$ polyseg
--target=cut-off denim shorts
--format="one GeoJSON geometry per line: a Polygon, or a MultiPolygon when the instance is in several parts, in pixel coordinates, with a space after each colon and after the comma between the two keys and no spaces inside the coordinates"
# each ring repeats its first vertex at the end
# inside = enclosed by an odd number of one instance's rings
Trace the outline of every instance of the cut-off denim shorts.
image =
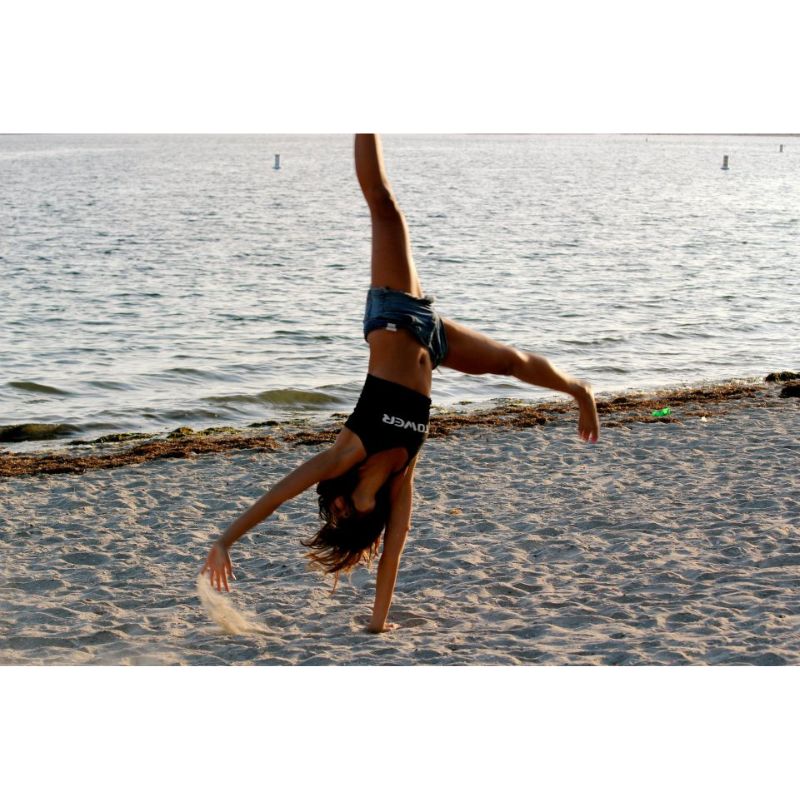
{"type": "Polygon", "coordinates": [[[432,307],[435,298],[429,296],[419,298],[404,292],[383,288],[372,288],[368,291],[364,319],[364,337],[374,330],[387,328],[392,329],[403,328],[410,331],[430,353],[433,368],[437,367],[446,357],[448,348],[443,321],[432,307]]]}

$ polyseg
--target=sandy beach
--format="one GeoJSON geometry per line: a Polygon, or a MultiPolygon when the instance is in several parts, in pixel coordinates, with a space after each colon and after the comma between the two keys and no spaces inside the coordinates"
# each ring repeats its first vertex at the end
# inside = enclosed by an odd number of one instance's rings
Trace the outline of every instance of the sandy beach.
{"type": "Polygon", "coordinates": [[[738,393],[606,399],[601,408],[603,435],[595,447],[579,441],[568,406],[512,407],[434,427],[417,469],[415,513],[390,616],[400,627],[379,636],[364,632],[374,589],[374,570],[358,569],[331,594],[332,581],[308,570],[300,543],[317,525],[313,492],[293,500],[231,550],[237,582],[224,606],[196,581],[212,537],[275,481],[323,446],[331,431],[262,435],[259,445],[188,449],[103,469],[83,461],[70,473],[78,455],[60,455],[60,471],[22,467],[14,453],[0,454],[7,476],[0,479],[2,572],[0,658],[1,664],[278,665],[492,665],[667,665],[800,664],[800,503],[798,401],[765,384],[738,393]],[[661,403],[672,405],[665,424],[650,415],[661,403]]]}

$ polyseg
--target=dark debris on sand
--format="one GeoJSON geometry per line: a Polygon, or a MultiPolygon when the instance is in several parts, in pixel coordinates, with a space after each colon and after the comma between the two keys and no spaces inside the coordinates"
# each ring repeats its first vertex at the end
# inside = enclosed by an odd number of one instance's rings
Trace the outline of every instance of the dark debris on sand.
{"type": "Polygon", "coordinates": [[[780,393],[780,397],[783,398],[800,397],[800,381],[795,381],[784,385],[780,393]]]}
{"type": "MultiPolygon", "coordinates": [[[[259,423],[242,430],[231,428],[211,428],[197,432],[189,428],[182,428],[144,442],[139,438],[143,435],[114,434],[80,445],[92,447],[95,452],[81,452],[76,448],[48,452],[22,453],[0,451],[0,478],[41,474],[74,473],[139,463],[160,458],[190,458],[202,454],[249,449],[270,451],[289,446],[315,446],[333,443],[339,431],[345,415],[335,414],[332,425],[321,428],[309,427],[305,420],[281,424],[259,423]],[[273,435],[267,436],[257,430],[267,426],[271,426],[273,435]]],[[[766,406],[779,403],[777,387],[761,384],[725,384],[694,389],[676,390],[652,394],[626,395],[597,401],[602,426],[608,428],[639,423],[679,423],[685,418],[718,416],[742,407],[766,406]],[[668,416],[653,417],[652,412],[667,406],[672,410],[668,416]]],[[[433,439],[449,436],[465,428],[488,427],[520,429],[551,424],[574,424],[577,418],[575,405],[569,401],[532,404],[505,400],[493,408],[468,412],[448,412],[432,415],[429,436],[433,439]]],[[[796,396],[783,394],[790,387],[800,387],[800,382],[787,384],[779,397],[796,396]]]]}
{"type": "Polygon", "coordinates": [[[183,438],[176,437],[157,440],[100,453],[83,454],[67,451],[19,454],[6,452],[0,453],[0,478],[39,474],[82,473],[88,470],[109,468],[140,463],[161,458],[185,458],[207,453],[213,453],[238,449],[250,449],[273,450],[278,448],[278,442],[271,436],[234,436],[223,439],[204,438],[198,435],[188,435],[183,438]]]}
{"type": "Polygon", "coordinates": [[[610,401],[598,401],[597,405],[602,424],[606,427],[614,427],[634,423],[680,423],[681,418],[690,417],[709,417],[722,415],[745,403],[749,405],[763,405],[768,400],[774,398],[774,393],[760,385],[752,384],[723,384],[700,388],[676,390],[650,395],[623,396],[610,401]],[[654,417],[652,411],[663,407],[670,407],[670,415],[654,417]],[[613,417],[608,422],[601,419],[607,416],[613,417]]]}
{"type": "Polygon", "coordinates": [[[800,373],[788,371],[781,372],[775,372],[771,373],[765,377],[765,382],[781,382],[796,381],[800,380],[800,373]]]}

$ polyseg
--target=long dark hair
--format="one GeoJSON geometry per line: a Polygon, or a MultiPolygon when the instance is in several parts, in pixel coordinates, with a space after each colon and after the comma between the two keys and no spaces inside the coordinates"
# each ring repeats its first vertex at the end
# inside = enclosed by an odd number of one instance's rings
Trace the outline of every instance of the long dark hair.
{"type": "Polygon", "coordinates": [[[358,465],[342,476],[320,482],[317,487],[320,517],[325,524],[311,539],[301,543],[312,550],[307,555],[314,567],[321,569],[326,574],[335,574],[337,578],[339,572],[348,572],[364,560],[369,564],[377,552],[381,535],[388,519],[390,509],[388,480],[377,493],[375,499],[375,507],[368,513],[357,515],[353,506],[351,496],[358,483],[358,465]],[[332,503],[339,497],[343,497],[350,506],[350,515],[346,518],[334,519],[331,509],[332,503]]]}

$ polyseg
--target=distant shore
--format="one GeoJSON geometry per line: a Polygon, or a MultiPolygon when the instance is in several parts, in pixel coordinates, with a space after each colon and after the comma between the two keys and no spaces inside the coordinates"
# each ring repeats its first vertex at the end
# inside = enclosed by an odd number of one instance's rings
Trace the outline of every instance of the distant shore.
{"type": "Polygon", "coordinates": [[[624,135],[667,136],[726,136],[749,137],[781,137],[785,138],[800,137],[800,133],[726,133],[722,132],[716,133],[695,133],[688,132],[686,133],[652,133],[630,134],[620,134],[624,135]]]}

